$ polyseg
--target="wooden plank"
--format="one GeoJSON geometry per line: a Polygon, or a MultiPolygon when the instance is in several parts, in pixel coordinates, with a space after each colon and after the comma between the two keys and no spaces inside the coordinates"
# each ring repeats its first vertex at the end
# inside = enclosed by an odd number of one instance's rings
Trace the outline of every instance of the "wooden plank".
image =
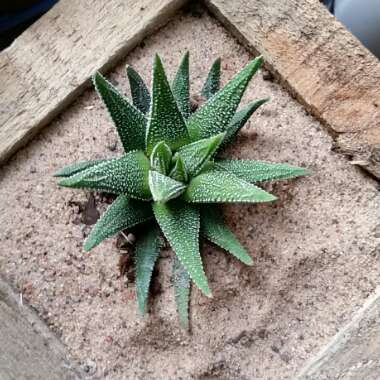
{"type": "Polygon", "coordinates": [[[66,358],[65,349],[55,336],[30,308],[25,305],[20,305],[19,297],[0,277],[0,380],[37,380],[43,379],[56,380],[70,380],[83,378],[72,367],[66,358]]]}
{"type": "Polygon", "coordinates": [[[354,380],[359,379],[372,380],[376,380],[380,379],[380,362],[379,358],[380,348],[380,288],[371,298],[370,297],[345,328],[337,334],[327,346],[300,371],[297,380],[324,380],[337,379],[354,380]]]}
{"type": "Polygon", "coordinates": [[[319,119],[326,124],[336,141],[336,147],[342,152],[352,156],[355,161],[380,179],[380,62],[316,0],[205,0],[208,7],[239,40],[255,53],[263,54],[269,68],[296,97],[319,119]]]}
{"type": "Polygon", "coordinates": [[[90,76],[97,70],[106,70],[150,33],[166,22],[170,16],[184,4],[186,0],[110,0],[106,1],[92,0],[75,1],[71,0],[62,0],[28,29],[7,49],[0,53],[0,163],[5,161],[13,153],[22,146],[59,113],[88,85],[90,76]]]}

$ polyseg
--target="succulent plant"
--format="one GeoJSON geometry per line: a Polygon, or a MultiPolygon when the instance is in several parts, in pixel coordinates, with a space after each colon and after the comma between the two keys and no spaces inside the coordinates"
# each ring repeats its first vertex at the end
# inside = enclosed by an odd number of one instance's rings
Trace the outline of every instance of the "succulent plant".
{"type": "Polygon", "coordinates": [[[83,245],[87,252],[105,239],[119,232],[141,224],[134,249],[134,256],[138,308],[141,313],[145,313],[152,273],[162,246],[161,231],[175,253],[173,264],[173,278],[176,304],[181,325],[188,329],[188,309],[191,280],[207,297],[212,295],[203,267],[199,246],[200,235],[230,253],[247,265],[252,265],[252,259],[224,222],[217,204],[225,202],[246,202],[253,203],[274,201],[276,197],[256,186],[256,182],[301,176],[307,173],[305,169],[284,163],[280,164],[258,161],[219,158],[218,153],[236,134],[244,125],[255,110],[269,99],[255,100],[237,111],[241,99],[250,80],[263,62],[261,57],[252,60],[220,90],[220,58],[213,63],[201,92],[205,102],[192,113],[189,78],[189,53],[183,56],[174,79],[170,85],[158,54],[154,57],[151,94],[138,73],[130,65],[126,69],[132,96],[132,103],[98,72],[94,75],[93,82],[116,127],[124,149],[124,155],[116,158],[80,162],[63,168],[55,174],[63,178],[58,185],[75,188],[85,188],[118,195],[95,225],[83,245]]]}

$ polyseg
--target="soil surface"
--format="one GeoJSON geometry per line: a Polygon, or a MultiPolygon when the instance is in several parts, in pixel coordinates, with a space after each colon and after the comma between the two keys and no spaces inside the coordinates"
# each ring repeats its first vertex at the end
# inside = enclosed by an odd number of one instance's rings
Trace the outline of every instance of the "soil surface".
{"type": "MultiPolygon", "coordinates": [[[[230,225],[253,257],[254,265],[248,268],[212,245],[204,245],[204,262],[215,298],[209,300],[193,287],[191,306],[192,335],[181,332],[177,322],[170,273],[172,253],[168,250],[161,255],[149,314],[142,319],[137,313],[134,286],[126,276],[120,277],[118,267],[120,253],[116,247],[116,238],[109,239],[89,253],[82,252],[82,242],[98,212],[103,212],[105,204],[99,197],[91,198],[90,192],[59,188],[51,174],[64,165],[79,160],[108,157],[121,154],[121,147],[106,111],[93,90],[89,90],[2,169],[0,189],[0,270],[58,334],[89,379],[292,379],[304,362],[320,349],[350,318],[377,286],[380,272],[380,193],[376,183],[342,157],[331,151],[332,141],[322,126],[281,88],[260,71],[251,83],[245,100],[270,96],[272,101],[260,109],[240,134],[236,144],[225,153],[229,156],[291,163],[311,168],[313,175],[302,179],[272,183],[265,186],[280,198],[277,202],[269,204],[226,206],[225,212],[230,225]]],[[[128,93],[124,69],[125,63],[133,64],[149,81],[153,54],[160,52],[171,78],[183,52],[190,49],[193,90],[198,91],[213,59],[222,56],[223,81],[227,80],[252,57],[208,15],[195,12],[178,15],[170,24],[136,48],[108,77],[128,93]]]]}

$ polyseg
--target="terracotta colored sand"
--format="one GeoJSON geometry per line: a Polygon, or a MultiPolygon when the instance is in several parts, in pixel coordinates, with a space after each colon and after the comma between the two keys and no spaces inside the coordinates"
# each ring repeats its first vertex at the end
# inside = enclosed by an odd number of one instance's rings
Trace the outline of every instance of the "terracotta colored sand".
{"type": "MultiPolygon", "coordinates": [[[[260,72],[250,86],[245,100],[270,96],[273,100],[256,115],[240,135],[237,144],[225,154],[237,157],[287,162],[309,167],[313,172],[312,177],[266,186],[280,198],[274,204],[229,206],[225,209],[228,221],[254,259],[254,267],[246,267],[216,248],[204,246],[204,261],[214,295],[213,299],[204,298],[195,288],[192,294],[192,335],[188,336],[179,330],[176,318],[170,274],[170,251],[165,252],[159,264],[159,272],[150,314],[144,318],[138,316],[135,304],[134,285],[119,277],[117,269],[118,255],[114,239],[108,240],[86,255],[82,250],[83,235],[88,231],[76,202],[85,202],[89,195],[85,192],[58,188],[52,174],[57,169],[76,160],[109,157],[121,152],[113,127],[101,103],[92,90],[87,92],[72,106],[1,171],[0,200],[0,263],[2,272],[61,337],[73,358],[90,377],[102,379],[291,379],[307,359],[316,352],[346,323],[377,285],[379,276],[380,212],[380,194],[374,182],[340,156],[331,151],[332,141],[320,124],[305,113],[301,106],[276,84],[263,80],[260,72]]],[[[127,91],[124,69],[125,62],[132,64],[149,80],[152,58],[155,52],[160,52],[171,77],[184,50],[190,50],[193,89],[198,90],[213,59],[222,56],[224,81],[229,78],[249,60],[250,56],[209,16],[196,17],[181,14],[166,27],[130,54],[110,77],[127,91]]],[[[98,202],[101,212],[104,206],[98,202]]]]}

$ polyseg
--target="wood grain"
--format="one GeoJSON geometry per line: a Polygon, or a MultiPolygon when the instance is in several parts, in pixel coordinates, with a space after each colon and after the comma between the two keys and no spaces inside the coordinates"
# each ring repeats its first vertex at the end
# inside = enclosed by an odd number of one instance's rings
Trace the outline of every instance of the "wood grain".
{"type": "Polygon", "coordinates": [[[84,0],[80,1],[62,0],[46,14],[28,29],[7,49],[0,53],[0,163],[4,161],[29,140],[78,96],[89,82],[90,76],[97,70],[106,70],[150,33],[167,21],[170,16],[184,4],[185,0],[84,0]]]}
{"type": "Polygon", "coordinates": [[[66,357],[65,350],[63,346],[48,328],[28,306],[20,304],[18,296],[0,277],[0,380],[37,380],[45,379],[54,380],[78,380],[84,377],[72,367],[66,357]]]}
{"type": "Polygon", "coordinates": [[[252,51],[263,55],[269,68],[280,80],[307,108],[311,112],[326,125],[336,140],[336,148],[341,152],[351,156],[356,163],[364,167],[374,175],[380,179],[380,62],[342,25],[316,0],[206,0],[207,6],[236,37],[252,51]]]}
{"type": "Polygon", "coordinates": [[[380,363],[379,359],[380,345],[380,287],[372,296],[368,298],[363,307],[356,313],[348,324],[340,331],[336,335],[321,351],[306,364],[295,380],[324,380],[335,379],[356,380],[360,379],[371,380],[376,380],[380,379],[380,363]]]}

